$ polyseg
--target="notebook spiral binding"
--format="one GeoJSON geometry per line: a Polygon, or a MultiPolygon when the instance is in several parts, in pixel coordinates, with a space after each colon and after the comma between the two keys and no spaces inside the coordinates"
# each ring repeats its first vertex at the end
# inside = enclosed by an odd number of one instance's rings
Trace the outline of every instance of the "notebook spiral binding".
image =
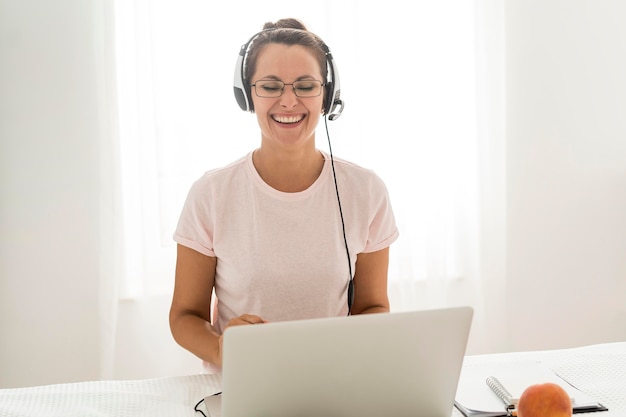
{"type": "Polygon", "coordinates": [[[491,388],[496,395],[506,404],[507,411],[511,410],[515,408],[515,404],[513,402],[513,397],[509,392],[500,382],[497,378],[491,376],[486,379],[487,385],[491,388]]]}

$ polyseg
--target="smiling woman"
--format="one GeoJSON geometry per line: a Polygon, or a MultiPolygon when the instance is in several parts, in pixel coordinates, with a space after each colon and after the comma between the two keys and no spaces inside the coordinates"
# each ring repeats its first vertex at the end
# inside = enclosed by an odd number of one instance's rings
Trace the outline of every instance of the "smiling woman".
{"type": "Polygon", "coordinates": [[[328,46],[296,19],[288,18],[269,23],[242,48],[243,54],[234,72],[245,76],[236,85],[241,86],[259,124],[261,140],[258,148],[224,167],[211,170],[195,181],[187,197],[174,236],[178,249],[174,294],[170,312],[170,326],[176,341],[213,368],[222,366],[222,336],[227,327],[281,321],[388,312],[387,278],[389,246],[398,238],[398,232],[385,185],[373,172],[317,149],[315,133],[321,115],[330,113],[338,88],[328,46]],[[257,94],[258,82],[272,83],[270,93],[257,94]],[[296,86],[305,86],[304,96],[296,95],[296,86]],[[285,90],[285,83],[294,88],[285,90]],[[215,309],[210,308],[216,298],[215,309]]]}
{"type": "Polygon", "coordinates": [[[126,1],[118,5],[118,45],[120,93],[126,197],[128,259],[125,295],[168,291],[173,273],[173,249],[170,237],[189,184],[202,172],[235,159],[253,145],[257,134],[250,118],[238,112],[232,104],[232,75],[234,60],[245,36],[238,27],[254,27],[278,14],[299,17],[312,28],[323,29],[343,74],[342,96],[348,101],[345,115],[331,129],[337,154],[371,167],[386,178],[403,234],[391,256],[391,281],[459,278],[471,263],[462,246],[472,247],[466,231],[473,230],[471,212],[461,220],[455,207],[477,207],[471,190],[476,190],[475,163],[468,155],[475,154],[476,121],[467,115],[475,114],[474,9],[463,2],[448,1],[440,6],[418,1],[414,13],[397,13],[406,7],[399,2],[392,15],[390,9],[359,4],[338,5],[323,1],[317,8],[298,6],[291,2],[245,3],[247,14],[221,4],[220,15],[238,20],[237,27],[218,27],[208,24],[213,11],[209,4],[154,2],[136,2],[131,8],[126,1]],[[394,79],[400,68],[411,68],[412,77],[394,79]],[[231,138],[233,125],[243,130],[236,141],[231,138]],[[394,103],[393,110],[386,112],[383,103],[394,103]],[[209,54],[207,40],[220,38],[221,42],[212,42],[209,54]],[[416,150],[406,153],[408,143],[416,150]],[[386,117],[370,117],[378,113],[386,117]]]}
{"type": "MultiPolygon", "coordinates": [[[[309,151],[315,151],[315,133],[320,117],[324,110],[324,97],[321,93],[321,86],[316,95],[307,94],[303,96],[296,94],[296,88],[279,90],[280,94],[268,97],[265,91],[259,96],[257,86],[260,81],[263,86],[273,77],[294,83],[303,78],[309,78],[318,79],[325,78],[321,73],[320,65],[311,53],[304,47],[273,43],[262,47],[263,51],[256,63],[256,69],[250,78],[255,86],[251,95],[261,132],[263,144],[270,146],[272,139],[296,147],[300,141],[309,141],[309,151]]],[[[257,159],[262,158],[263,146],[256,155],[257,159]]],[[[284,83],[282,81],[272,81],[276,87],[276,82],[284,83]]],[[[301,169],[296,173],[303,173],[301,169]]],[[[312,81],[308,81],[309,87],[312,81]]],[[[320,87],[321,81],[317,81],[320,87]]]]}
{"type": "MultiPolygon", "coordinates": [[[[324,38],[331,48],[342,76],[341,97],[348,104],[341,118],[329,126],[335,154],[373,169],[387,184],[401,236],[389,254],[389,297],[392,311],[462,303],[473,304],[480,320],[481,272],[480,256],[485,255],[487,238],[481,231],[481,203],[492,201],[483,194],[494,191],[492,182],[485,182],[477,175],[494,169],[477,166],[496,154],[480,118],[492,103],[476,93],[491,90],[476,69],[483,67],[483,30],[475,24],[483,11],[467,1],[448,0],[440,2],[417,1],[410,13],[400,1],[380,7],[370,3],[321,1],[314,8],[285,1],[243,2],[247,13],[241,13],[241,6],[219,5],[220,19],[237,25],[214,25],[215,6],[190,2],[118,2],[118,71],[120,90],[125,217],[126,271],[122,296],[133,297],[171,292],[176,252],[171,237],[190,184],[208,169],[219,167],[245,154],[259,139],[258,126],[269,133],[279,128],[299,133],[314,117],[322,117],[321,96],[307,96],[300,83],[302,74],[278,74],[270,68],[251,80],[251,96],[258,121],[238,109],[233,100],[232,67],[247,33],[240,28],[261,29],[260,24],[284,16],[296,16],[324,38]],[[278,97],[268,91],[267,80],[283,83],[268,86],[281,93],[278,97]],[[318,109],[305,104],[286,110],[294,102],[310,102],[318,109]]],[[[284,163],[264,161],[262,150],[254,152],[254,165],[265,183],[273,182],[264,166],[284,163]]],[[[321,157],[302,172],[320,170],[321,157]]],[[[326,79],[316,71],[306,81],[326,79]]],[[[278,189],[295,184],[275,184],[278,189]]],[[[500,233],[490,224],[489,232],[500,233]]]]}

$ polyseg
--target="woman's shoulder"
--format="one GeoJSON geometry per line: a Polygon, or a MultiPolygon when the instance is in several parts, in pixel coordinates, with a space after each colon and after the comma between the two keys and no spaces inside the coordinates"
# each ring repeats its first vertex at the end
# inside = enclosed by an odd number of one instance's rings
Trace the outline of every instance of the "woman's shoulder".
{"type": "Polygon", "coordinates": [[[343,176],[350,179],[352,181],[356,181],[369,183],[374,182],[379,183],[383,182],[381,178],[373,168],[367,167],[356,162],[334,156],[331,159],[330,154],[324,153],[325,157],[328,161],[333,163],[335,170],[339,176],[343,176]]]}
{"type": "Polygon", "coordinates": [[[332,162],[335,166],[335,168],[362,175],[370,175],[375,174],[373,170],[358,163],[333,155],[331,160],[331,155],[326,152],[322,152],[325,158],[328,162],[332,162]]]}
{"type": "Polygon", "coordinates": [[[227,164],[222,166],[210,169],[206,171],[198,178],[196,182],[213,182],[223,180],[223,179],[238,175],[242,170],[246,169],[247,162],[250,157],[250,154],[246,154],[238,159],[227,164]]]}

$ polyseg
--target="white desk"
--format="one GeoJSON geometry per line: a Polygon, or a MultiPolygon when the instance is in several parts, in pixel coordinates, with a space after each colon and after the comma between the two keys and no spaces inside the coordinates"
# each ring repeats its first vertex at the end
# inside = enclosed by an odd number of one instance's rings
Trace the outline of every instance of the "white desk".
{"type": "MultiPolygon", "coordinates": [[[[126,417],[166,417],[176,416],[200,417],[193,410],[194,405],[202,398],[218,390],[221,384],[220,377],[212,375],[194,375],[190,376],[130,381],[97,381],[0,390],[0,417],[101,417],[105,416],[126,417]]],[[[465,360],[467,364],[486,362],[503,362],[528,359],[543,361],[580,389],[587,392],[609,408],[609,412],[595,413],[594,417],[626,417],[626,343],[614,343],[573,349],[469,356],[465,360]]],[[[460,417],[460,413],[454,408],[451,416],[460,417]]]]}

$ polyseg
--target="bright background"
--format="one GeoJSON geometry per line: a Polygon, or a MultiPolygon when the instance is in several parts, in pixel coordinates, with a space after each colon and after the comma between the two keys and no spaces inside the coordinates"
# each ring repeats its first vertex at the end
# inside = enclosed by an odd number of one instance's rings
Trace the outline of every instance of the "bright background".
{"type": "MultiPolygon", "coordinates": [[[[396,310],[468,303],[478,310],[467,353],[556,348],[626,340],[626,118],[626,26],[626,4],[618,0],[550,0],[458,1],[434,9],[425,2],[417,2],[421,15],[402,2],[369,3],[356,9],[361,2],[322,2],[307,22],[330,45],[337,59],[347,106],[344,116],[330,124],[334,153],[375,169],[387,181],[402,229],[401,239],[393,247],[391,298],[396,310]],[[442,208],[464,207],[443,225],[464,225],[437,247],[438,230],[422,241],[425,225],[409,215],[414,207],[436,210],[437,191],[453,190],[460,173],[467,173],[452,202],[444,198],[442,208]],[[442,178],[442,171],[419,172],[434,153],[440,162],[462,164],[452,182],[439,183],[429,195],[428,185],[442,178]],[[424,259],[441,259],[441,254],[455,256],[431,269],[450,273],[420,274],[424,259]],[[389,100],[362,95],[365,82],[376,82],[389,100]],[[397,181],[406,170],[408,181],[397,181]]],[[[179,97],[145,112],[137,101],[135,118],[124,108],[133,102],[124,92],[120,73],[115,22],[120,22],[113,0],[0,0],[0,388],[103,378],[141,378],[198,372],[198,361],[174,343],[167,327],[169,225],[191,178],[213,164],[199,156],[213,151],[226,161],[256,145],[254,118],[237,110],[230,87],[236,50],[265,21],[289,14],[283,2],[263,2],[269,11],[273,4],[281,13],[229,12],[221,6],[206,20],[200,14],[169,32],[190,40],[186,48],[168,44],[166,35],[158,47],[152,60],[175,65],[141,77],[138,85],[167,79],[167,70],[179,75],[180,86],[147,90],[179,97]],[[202,78],[208,69],[225,72],[207,95],[207,86],[187,83],[196,72],[202,78]],[[187,128],[190,119],[210,121],[210,115],[220,116],[203,130],[187,128]],[[189,106],[185,92],[197,97],[208,106],[189,106]],[[129,172],[133,155],[144,161],[137,172],[129,172]],[[170,205],[149,203],[156,196],[168,196],[170,205]],[[223,131],[222,112],[228,115],[233,130],[223,131]],[[176,152],[189,159],[187,164],[174,166],[176,152]],[[221,33],[207,39],[206,30],[216,26],[221,33]],[[153,140],[176,136],[174,145],[153,140]],[[127,137],[151,141],[132,145],[127,137]],[[149,268],[163,260],[156,272],[149,268]],[[242,147],[229,146],[240,139],[242,147]],[[158,220],[159,229],[148,226],[158,220]]],[[[151,18],[184,16],[157,7],[151,18]]],[[[136,47],[146,41],[140,31],[136,47]]],[[[137,0],[137,11],[148,4],[137,0]]]]}

